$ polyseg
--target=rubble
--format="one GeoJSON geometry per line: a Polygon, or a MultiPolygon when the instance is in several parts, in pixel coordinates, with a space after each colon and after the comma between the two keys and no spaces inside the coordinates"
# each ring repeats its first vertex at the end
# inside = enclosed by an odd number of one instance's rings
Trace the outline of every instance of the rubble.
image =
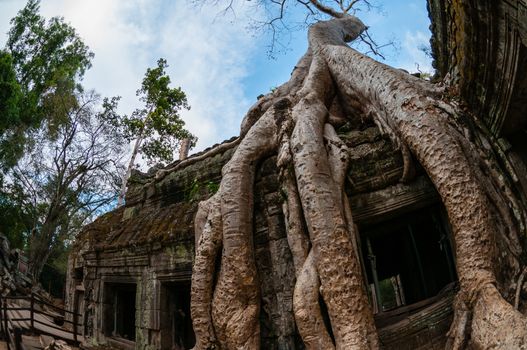
{"type": "Polygon", "coordinates": [[[9,242],[7,238],[2,234],[0,234],[0,294],[4,297],[12,293],[17,291],[22,294],[27,294],[31,292],[31,280],[24,272],[19,270],[19,261],[21,254],[18,249],[10,249],[9,242]]]}

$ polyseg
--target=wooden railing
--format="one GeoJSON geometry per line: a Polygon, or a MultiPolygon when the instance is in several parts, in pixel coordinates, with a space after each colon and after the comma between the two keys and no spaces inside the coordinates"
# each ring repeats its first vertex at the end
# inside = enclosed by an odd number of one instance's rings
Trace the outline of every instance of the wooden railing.
{"type": "Polygon", "coordinates": [[[37,295],[32,293],[30,296],[9,296],[0,298],[0,329],[8,345],[8,350],[14,349],[18,350],[22,349],[21,343],[23,333],[35,335],[43,334],[77,345],[82,342],[82,334],[79,330],[83,325],[79,320],[81,315],[58,307],[48,302],[37,295]],[[70,320],[65,316],[72,316],[70,320]],[[47,307],[48,311],[44,311],[47,307]]]}

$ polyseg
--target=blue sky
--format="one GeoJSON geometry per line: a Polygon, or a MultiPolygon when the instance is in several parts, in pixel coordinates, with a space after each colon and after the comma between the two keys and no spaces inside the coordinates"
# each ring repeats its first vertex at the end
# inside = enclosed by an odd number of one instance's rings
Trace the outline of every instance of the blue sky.
{"type": "MultiPolygon", "coordinates": [[[[42,0],[41,11],[45,17],[63,16],[78,32],[95,54],[92,69],[85,75],[84,84],[87,88],[94,89],[104,96],[122,96],[120,112],[129,113],[140,104],[134,96],[147,67],[153,67],[160,56],[166,58],[170,66],[168,71],[174,84],[180,86],[186,92],[192,109],[182,114],[190,131],[199,137],[197,151],[238,134],[240,122],[248,108],[255,102],[257,96],[286,81],[296,62],[307,49],[306,30],[292,33],[287,39],[289,49],[284,53],[275,54],[275,59],[269,59],[267,52],[269,36],[246,29],[251,23],[249,18],[256,19],[263,17],[262,11],[251,7],[251,1],[239,0],[234,17],[231,13],[220,17],[221,8],[209,6],[197,9],[184,0],[42,0]]],[[[388,48],[384,49],[387,64],[411,71],[417,71],[416,62],[422,71],[431,71],[430,61],[419,48],[428,44],[430,34],[425,0],[382,0],[382,11],[358,14],[379,44],[395,40],[396,49],[388,48]]],[[[4,45],[10,20],[25,4],[25,0],[0,0],[0,47],[4,45]]]]}

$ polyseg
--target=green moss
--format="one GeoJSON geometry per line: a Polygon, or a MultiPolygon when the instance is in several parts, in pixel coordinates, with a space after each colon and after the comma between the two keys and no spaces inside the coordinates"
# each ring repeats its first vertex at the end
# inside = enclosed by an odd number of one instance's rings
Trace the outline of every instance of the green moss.
{"type": "Polygon", "coordinates": [[[197,200],[197,198],[199,194],[200,189],[200,185],[197,179],[195,178],[185,192],[185,198],[187,202],[191,202],[197,200]]]}
{"type": "Polygon", "coordinates": [[[127,220],[133,217],[137,212],[136,207],[129,207],[125,208],[123,213],[122,220],[127,220]]]}
{"type": "Polygon", "coordinates": [[[209,193],[209,195],[212,195],[216,193],[219,189],[220,185],[217,183],[212,181],[208,181],[206,184],[206,187],[209,193]]]}

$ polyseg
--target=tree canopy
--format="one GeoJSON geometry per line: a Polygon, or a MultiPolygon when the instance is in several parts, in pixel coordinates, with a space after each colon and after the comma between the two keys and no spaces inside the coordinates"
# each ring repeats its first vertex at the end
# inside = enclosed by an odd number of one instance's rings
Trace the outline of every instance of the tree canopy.
{"type": "Polygon", "coordinates": [[[180,115],[180,110],[189,108],[185,93],[178,87],[172,87],[170,77],[166,74],[167,61],[159,58],[156,67],[147,69],[137,95],[143,106],[135,110],[130,116],[122,115],[117,112],[119,98],[101,98],[95,91],[86,91],[81,84],[82,76],[91,66],[92,53],[73,28],[62,17],[44,18],[40,13],[40,0],[29,0],[12,20],[5,49],[0,50],[0,166],[2,177],[0,196],[0,229],[12,242],[14,246],[26,249],[29,259],[29,270],[36,283],[49,257],[62,261],[68,245],[82,225],[113,206],[118,195],[120,186],[124,187],[139,152],[149,164],[172,161],[181,140],[186,139],[192,146],[197,139],[186,130],[180,115]],[[125,168],[127,146],[131,142],[135,143],[127,172],[125,168]]]}
{"type": "Polygon", "coordinates": [[[31,133],[39,128],[43,120],[48,120],[47,125],[51,134],[58,125],[67,120],[67,109],[76,104],[75,91],[82,89],[79,83],[86,70],[90,67],[93,54],[78,35],[75,30],[60,17],[54,17],[47,20],[39,14],[40,0],[29,0],[26,5],[11,21],[11,26],[5,48],[0,51],[0,83],[2,87],[0,107],[1,114],[0,125],[0,167],[11,167],[22,156],[25,145],[30,141],[31,133]],[[57,100],[60,95],[60,106],[57,100]]]}
{"type": "Polygon", "coordinates": [[[122,157],[126,140],[122,132],[114,123],[118,99],[107,99],[103,102],[95,92],[85,92],[80,82],[86,70],[90,68],[93,55],[73,27],[65,22],[62,17],[44,18],[40,13],[40,0],[29,0],[25,6],[12,20],[5,48],[0,51],[0,168],[2,176],[0,196],[0,211],[1,232],[8,236],[14,246],[27,249],[32,277],[37,282],[44,265],[55,247],[65,247],[82,225],[104,210],[115,200],[123,166],[122,157]]]}
{"type": "Polygon", "coordinates": [[[123,165],[123,155],[126,144],[125,139],[118,128],[111,121],[114,113],[115,103],[108,102],[101,108],[99,104],[99,98],[93,91],[76,96],[79,106],[68,111],[68,120],[56,128],[54,138],[36,137],[33,144],[12,171],[9,184],[24,194],[20,203],[31,215],[31,226],[27,227],[30,271],[36,281],[48,257],[53,251],[52,247],[65,241],[70,241],[83,225],[107,210],[115,200],[123,165]]]}
{"type": "Polygon", "coordinates": [[[190,109],[186,95],[180,87],[170,87],[171,81],[166,72],[168,65],[166,60],[162,58],[157,61],[157,66],[153,68],[148,68],[142,81],[141,88],[137,90],[137,95],[144,106],[135,110],[130,117],[124,117],[123,122],[125,134],[130,140],[141,139],[140,153],[144,156],[148,164],[152,165],[157,162],[171,162],[174,158],[174,154],[178,147],[181,140],[186,139],[191,139],[192,146],[198,140],[184,128],[185,124],[180,115],[181,109],[190,109]]]}
{"type": "Polygon", "coordinates": [[[126,188],[126,183],[131,173],[137,155],[141,154],[150,166],[158,162],[171,162],[174,158],[174,154],[180,146],[182,140],[187,140],[192,148],[198,139],[185,128],[185,124],[180,115],[181,110],[190,108],[185,94],[180,87],[170,87],[171,81],[165,70],[168,66],[166,59],[160,58],[157,62],[157,66],[153,68],[148,68],[142,81],[141,87],[136,94],[144,106],[135,110],[129,117],[125,115],[120,123],[124,133],[129,140],[135,142],[127,170],[123,177],[123,182],[119,198],[119,205],[123,201],[126,188]]]}

